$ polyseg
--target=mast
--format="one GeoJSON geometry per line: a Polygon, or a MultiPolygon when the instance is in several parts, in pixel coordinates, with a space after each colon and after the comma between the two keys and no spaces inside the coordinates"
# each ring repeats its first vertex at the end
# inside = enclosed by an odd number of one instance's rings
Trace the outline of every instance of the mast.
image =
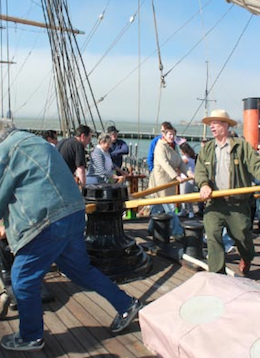
{"type": "MultiPolygon", "coordinates": [[[[96,118],[98,119],[102,130],[105,130],[88,77],[76,38],[76,35],[85,33],[74,28],[71,23],[68,9],[67,0],[41,0],[44,19],[45,23],[9,16],[7,10],[7,15],[3,15],[0,10],[0,25],[2,21],[10,22],[9,21],[26,25],[35,26],[47,29],[51,51],[53,67],[53,73],[60,126],[64,136],[70,136],[79,124],[90,124],[97,133],[96,118]],[[91,107],[89,97],[94,104],[94,111],[91,107]]],[[[6,60],[1,57],[1,64],[7,64],[9,68],[12,63],[9,59],[9,56],[6,60]]],[[[10,99],[8,113],[11,115],[10,99]]],[[[8,91],[10,91],[10,85],[8,85],[8,91]]]]}
{"type": "Polygon", "coordinates": [[[71,31],[72,27],[68,10],[67,0],[41,0],[43,12],[46,24],[50,24],[52,28],[47,28],[51,51],[54,72],[54,76],[57,96],[57,103],[60,115],[60,120],[63,136],[69,136],[76,128],[80,124],[90,124],[97,133],[97,126],[96,119],[98,119],[101,129],[104,130],[104,127],[90,83],[83,59],[78,45],[75,32],[71,31]],[[94,110],[90,105],[90,98],[94,104],[94,110]],[[57,28],[63,29],[58,32],[57,28]]]}
{"type": "MultiPolygon", "coordinates": [[[[208,98],[209,94],[208,89],[208,61],[206,61],[206,81],[205,94],[204,98],[197,98],[197,100],[205,101],[204,102],[204,117],[208,117],[208,114],[209,102],[216,102],[216,100],[211,100],[208,98]]],[[[203,138],[206,138],[207,132],[207,126],[205,123],[203,126],[203,138]]]]}
{"type": "MultiPolygon", "coordinates": [[[[7,101],[8,109],[6,115],[7,118],[12,119],[11,100],[11,90],[10,85],[11,81],[10,76],[10,66],[15,63],[12,61],[10,61],[9,48],[9,28],[7,25],[5,28],[2,25],[2,18],[0,17],[0,28],[1,34],[0,38],[1,44],[0,43],[1,51],[0,58],[1,70],[1,116],[3,119],[4,115],[4,80],[3,65],[7,65],[7,101]],[[3,49],[3,32],[4,28],[6,30],[6,52],[5,54],[6,58],[4,61],[3,56],[4,58],[3,49]]],[[[2,14],[2,4],[0,1],[0,15],[2,14]]],[[[6,10],[8,13],[8,4],[6,1],[6,10]]]]}

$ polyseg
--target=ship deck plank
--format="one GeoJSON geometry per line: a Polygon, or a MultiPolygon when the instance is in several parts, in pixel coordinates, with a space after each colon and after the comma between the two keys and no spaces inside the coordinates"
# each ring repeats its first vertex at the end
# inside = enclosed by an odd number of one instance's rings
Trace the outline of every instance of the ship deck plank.
{"type": "MultiPolygon", "coordinates": [[[[44,316],[44,333],[46,345],[42,351],[26,353],[8,352],[0,348],[0,358],[85,358],[89,357],[98,358],[120,357],[129,358],[151,358],[155,356],[143,345],[139,324],[137,319],[124,331],[120,334],[115,335],[109,331],[109,327],[115,315],[115,311],[107,301],[94,292],[90,291],[84,291],[57,271],[47,273],[45,279],[48,289],[54,295],[55,300],[47,304],[43,304],[44,316]]],[[[150,303],[180,285],[194,275],[198,268],[187,264],[183,261],[170,260],[150,250],[148,252],[153,261],[153,267],[146,277],[131,281],[120,285],[126,292],[139,298],[146,304],[150,303]]],[[[148,220],[144,218],[135,220],[124,221],[124,229],[126,234],[135,237],[138,243],[143,244],[154,241],[147,234],[147,226],[148,220]]],[[[7,319],[0,322],[0,337],[18,330],[19,321],[17,312],[9,310],[7,319]]],[[[254,241],[256,250],[256,254],[249,277],[258,281],[260,280],[260,238],[256,234],[254,241]]],[[[240,256],[236,253],[227,256],[228,266],[236,272],[240,256]]]]}

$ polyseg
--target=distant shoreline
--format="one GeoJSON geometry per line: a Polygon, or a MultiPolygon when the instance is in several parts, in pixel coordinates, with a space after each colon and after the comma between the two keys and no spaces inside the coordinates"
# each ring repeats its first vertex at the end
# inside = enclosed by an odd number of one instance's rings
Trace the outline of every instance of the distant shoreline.
{"type": "MultiPolygon", "coordinates": [[[[160,134],[160,128],[156,128],[156,125],[153,123],[145,122],[137,124],[136,122],[114,121],[104,122],[105,130],[112,122],[119,131],[120,135],[125,138],[142,139],[142,133],[146,139],[151,139],[156,135],[160,134]],[[129,136],[129,132],[133,134],[133,136],[129,136]],[[141,134],[141,137],[137,134],[141,134]]],[[[52,129],[55,130],[60,131],[59,121],[50,119],[42,121],[33,119],[22,118],[16,119],[15,117],[14,122],[18,128],[33,131],[39,131],[52,129]]],[[[192,137],[203,138],[203,124],[201,123],[191,124],[189,125],[182,122],[177,124],[172,122],[177,131],[177,135],[182,137],[192,137]]],[[[238,125],[240,126],[234,128],[238,135],[243,135],[243,125],[238,125]]],[[[96,123],[98,133],[102,131],[100,123],[96,123]]],[[[211,137],[209,128],[207,128],[206,136],[211,137]]],[[[91,123],[87,123],[91,128],[93,127],[91,123]]]]}

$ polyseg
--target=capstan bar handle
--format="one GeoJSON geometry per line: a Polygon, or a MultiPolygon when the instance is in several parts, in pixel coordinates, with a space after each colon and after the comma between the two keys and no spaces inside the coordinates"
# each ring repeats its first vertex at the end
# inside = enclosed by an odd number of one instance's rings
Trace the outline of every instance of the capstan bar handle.
{"type": "MultiPolygon", "coordinates": [[[[141,198],[159,191],[164,190],[171,187],[176,185],[181,184],[178,180],[175,180],[169,183],[158,186],[151,188],[149,188],[145,190],[138,192],[133,193],[132,192],[131,197],[135,199],[141,198]]],[[[181,182],[183,183],[187,181],[194,179],[192,178],[186,178],[181,182]]]]}
{"type": "MultiPolygon", "coordinates": [[[[131,200],[125,202],[125,209],[138,208],[136,207],[143,206],[161,204],[174,203],[197,202],[206,201],[200,198],[200,193],[189,193],[191,194],[177,195],[170,196],[164,197],[145,199],[131,200]]],[[[260,186],[253,186],[249,187],[239,188],[233,189],[221,190],[213,191],[209,199],[223,197],[227,196],[244,194],[257,192],[260,191],[260,186]]],[[[96,204],[86,204],[86,213],[90,213],[96,211],[96,204]]]]}
{"type": "MultiPolygon", "coordinates": [[[[176,203],[195,202],[206,201],[200,198],[200,193],[189,193],[191,194],[177,195],[163,197],[147,199],[134,200],[126,201],[125,206],[126,209],[136,208],[140,206],[152,205],[161,204],[176,203]]],[[[212,191],[212,193],[209,199],[222,197],[249,193],[253,193],[260,190],[260,186],[252,186],[248,187],[232,189],[212,191]]]]}

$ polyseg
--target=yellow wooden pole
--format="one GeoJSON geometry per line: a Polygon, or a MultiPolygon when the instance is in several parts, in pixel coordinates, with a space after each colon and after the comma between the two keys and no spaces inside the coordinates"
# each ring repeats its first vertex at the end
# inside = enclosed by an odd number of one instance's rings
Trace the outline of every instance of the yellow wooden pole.
{"type": "MultiPolygon", "coordinates": [[[[128,209],[132,208],[136,208],[140,206],[151,205],[161,204],[176,203],[195,202],[204,201],[204,199],[201,199],[199,193],[190,193],[192,194],[177,195],[169,196],[162,198],[163,197],[157,198],[145,199],[135,200],[125,201],[125,208],[128,209]]],[[[253,187],[248,187],[232,189],[222,190],[213,191],[210,198],[216,198],[228,196],[232,195],[236,195],[249,193],[253,193],[260,190],[260,186],[251,186],[253,187]]]]}
{"type": "MultiPolygon", "coordinates": [[[[177,195],[170,196],[164,197],[145,199],[131,200],[125,202],[125,209],[136,208],[140,206],[153,205],[159,204],[176,203],[195,202],[204,201],[206,200],[200,198],[200,193],[189,193],[191,194],[177,195]]],[[[260,186],[252,186],[248,187],[232,189],[213,191],[210,198],[217,198],[229,196],[233,195],[237,195],[249,193],[253,193],[259,191],[260,191],[260,186]]],[[[90,213],[96,211],[96,204],[86,204],[86,213],[90,213]]]]}
{"type": "MultiPolygon", "coordinates": [[[[173,186],[175,186],[179,184],[182,184],[177,180],[175,180],[169,183],[151,188],[149,188],[145,190],[138,192],[133,193],[131,194],[131,198],[137,199],[143,197],[144,197],[159,191],[164,190],[173,186]]],[[[183,183],[192,179],[193,178],[185,178],[184,180],[183,178],[183,183]]]]}

